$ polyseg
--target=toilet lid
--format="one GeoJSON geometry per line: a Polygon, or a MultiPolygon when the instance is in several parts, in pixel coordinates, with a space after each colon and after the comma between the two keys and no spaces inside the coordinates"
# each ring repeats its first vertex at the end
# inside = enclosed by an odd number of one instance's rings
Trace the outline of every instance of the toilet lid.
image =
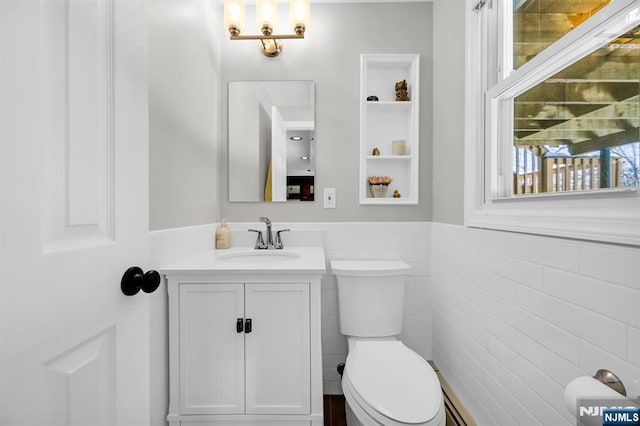
{"type": "Polygon", "coordinates": [[[336,275],[349,276],[389,276],[406,275],[412,270],[409,264],[399,260],[332,260],[330,264],[332,272],[336,275]]]}
{"type": "Polygon", "coordinates": [[[442,401],[442,393],[437,376],[429,364],[420,356],[408,348],[400,341],[358,341],[349,351],[346,366],[350,383],[359,396],[372,408],[382,415],[399,422],[408,423],[425,423],[437,415],[442,401]]]}

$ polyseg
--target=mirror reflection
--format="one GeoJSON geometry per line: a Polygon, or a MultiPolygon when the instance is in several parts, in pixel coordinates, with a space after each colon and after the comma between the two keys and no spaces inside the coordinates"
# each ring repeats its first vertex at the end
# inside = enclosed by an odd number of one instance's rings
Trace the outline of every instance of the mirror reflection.
{"type": "Polygon", "coordinates": [[[229,202],[257,202],[314,201],[315,156],[314,119],[314,81],[256,81],[254,82],[232,82],[228,83],[229,179],[229,202]]]}

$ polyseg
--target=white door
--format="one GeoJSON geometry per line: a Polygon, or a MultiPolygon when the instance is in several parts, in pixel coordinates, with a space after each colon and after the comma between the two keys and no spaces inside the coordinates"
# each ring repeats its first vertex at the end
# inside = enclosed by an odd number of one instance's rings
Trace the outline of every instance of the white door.
{"type": "Polygon", "coordinates": [[[272,128],[271,143],[272,151],[271,155],[272,167],[272,202],[279,202],[287,200],[287,151],[286,126],[277,106],[272,106],[272,113],[271,124],[272,128]]]}
{"type": "Polygon", "coordinates": [[[119,289],[123,271],[134,264],[146,268],[148,224],[146,34],[144,0],[1,0],[0,5],[0,329],[0,425],[97,425],[140,426],[149,424],[149,370],[148,295],[124,296],[119,289]]]}

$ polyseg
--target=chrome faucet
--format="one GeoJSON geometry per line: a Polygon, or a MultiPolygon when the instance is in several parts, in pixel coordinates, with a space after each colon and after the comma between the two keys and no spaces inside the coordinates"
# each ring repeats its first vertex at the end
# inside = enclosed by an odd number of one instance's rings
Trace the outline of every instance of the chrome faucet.
{"type": "Polygon", "coordinates": [[[263,238],[262,231],[254,229],[249,229],[248,231],[257,233],[257,237],[254,249],[283,249],[284,247],[281,237],[281,233],[284,232],[290,231],[290,229],[284,229],[276,231],[276,237],[274,242],[272,230],[272,224],[270,219],[266,217],[259,217],[259,221],[266,223],[266,243],[263,238]]]}
{"type": "Polygon", "coordinates": [[[260,221],[265,223],[266,225],[266,243],[267,247],[265,248],[272,248],[273,246],[272,224],[270,219],[267,217],[259,217],[260,221]]]}

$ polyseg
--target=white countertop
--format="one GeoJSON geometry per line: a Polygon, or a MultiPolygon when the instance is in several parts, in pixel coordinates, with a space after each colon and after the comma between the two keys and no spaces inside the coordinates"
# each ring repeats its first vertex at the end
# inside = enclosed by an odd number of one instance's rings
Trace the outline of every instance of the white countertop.
{"type": "Polygon", "coordinates": [[[324,252],[324,247],[290,247],[280,250],[256,250],[251,247],[235,247],[223,250],[208,250],[174,264],[161,268],[160,272],[168,277],[174,276],[199,275],[214,273],[229,275],[249,274],[253,275],[262,274],[303,274],[320,275],[325,273],[326,267],[324,252]]]}

